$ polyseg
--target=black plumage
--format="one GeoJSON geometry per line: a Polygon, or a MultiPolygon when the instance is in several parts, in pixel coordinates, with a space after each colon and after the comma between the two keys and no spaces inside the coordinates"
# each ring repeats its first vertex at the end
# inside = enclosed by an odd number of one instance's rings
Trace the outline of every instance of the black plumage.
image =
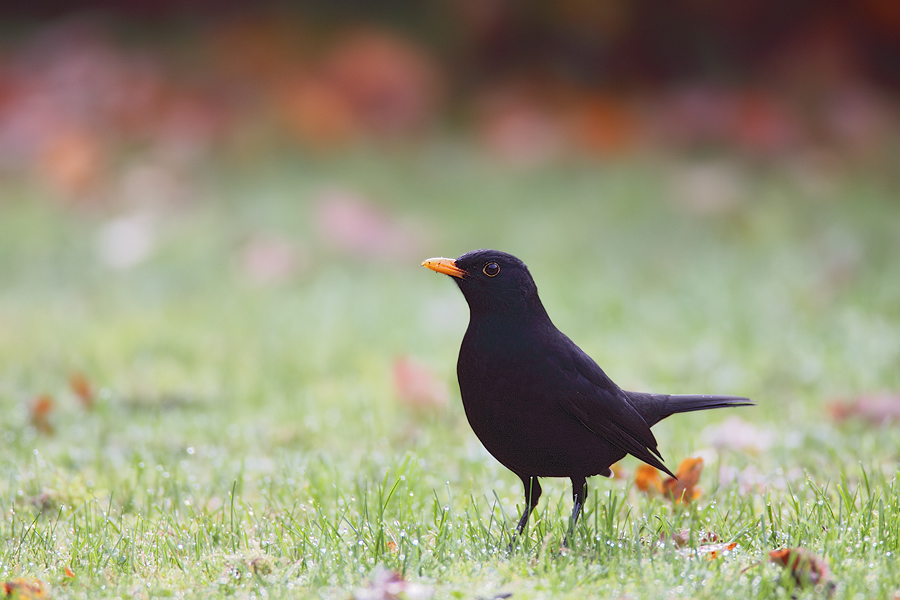
{"type": "Polygon", "coordinates": [[[566,477],[572,480],[574,506],[569,528],[574,528],[586,498],[586,478],[595,475],[611,476],[610,466],[630,454],[672,476],[672,472],[664,465],[650,426],[675,413],[752,404],[746,397],[707,395],[671,395],[629,392],[618,387],[588,355],[554,326],[540,300],[536,286],[525,264],[515,256],[494,250],[477,250],[453,259],[438,258],[426,260],[422,265],[453,277],[470,307],[470,319],[459,353],[457,372],[465,413],[474,432],[489,452],[523,481],[526,503],[515,533],[522,531],[541,494],[538,477],[566,477]]]}

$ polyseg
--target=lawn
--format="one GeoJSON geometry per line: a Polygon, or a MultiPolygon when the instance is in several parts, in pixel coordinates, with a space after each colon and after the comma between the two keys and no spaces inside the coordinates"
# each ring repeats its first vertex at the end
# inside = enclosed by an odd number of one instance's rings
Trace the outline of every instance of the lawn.
{"type": "Polygon", "coordinates": [[[18,597],[380,597],[397,587],[409,598],[623,598],[822,597],[830,586],[795,588],[789,571],[769,561],[770,551],[802,547],[829,565],[835,598],[896,598],[900,590],[900,437],[895,422],[875,423],[900,404],[900,216],[896,179],[862,168],[820,172],[799,165],[753,166],[722,159],[701,163],[645,159],[604,164],[551,165],[530,169],[497,166],[454,146],[436,145],[417,152],[364,152],[331,160],[292,154],[268,162],[207,165],[183,176],[173,200],[136,202],[111,194],[105,203],[60,203],[38,183],[7,179],[0,190],[0,580],[18,597]],[[671,469],[687,457],[704,457],[700,497],[685,506],[636,489],[634,458],[624,460],[619,479],[591,478],[585,515],[569,548],[561,550],[571,504],[568,480],[545,480],[543,500],[513,554],[505,551],[523,501],[519,480],[484,452],[465,421],[455,381],[456,353],[467,322],[466,304],[452,282],[419,266],[428,256],[455,256],[481,246],[515,253],[530,266],[551,317],[624,388],[674,393],[718,393],[750,396],[757,407],[674,416],[653,429],[671,469]],[[411,364],[424,392],[405,392],[402,364],[411,364]],[[834,404],[861,400],[846,418],[836,418],[834,404]],[[883,406],[866,400],[887,393],[883,406]]]}

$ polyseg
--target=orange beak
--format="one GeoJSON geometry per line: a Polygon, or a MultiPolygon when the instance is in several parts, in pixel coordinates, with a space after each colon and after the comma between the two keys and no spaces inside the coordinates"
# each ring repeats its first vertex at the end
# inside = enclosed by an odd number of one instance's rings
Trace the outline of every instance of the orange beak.
{"type": "Polygon", "coordinates": [[[421,266],[423,266],[437,272],[459,278],[464,278],[468,273],[464,270],[457,267],[453,259],[445,258],[431,258],[424,261],[421,266]]]}

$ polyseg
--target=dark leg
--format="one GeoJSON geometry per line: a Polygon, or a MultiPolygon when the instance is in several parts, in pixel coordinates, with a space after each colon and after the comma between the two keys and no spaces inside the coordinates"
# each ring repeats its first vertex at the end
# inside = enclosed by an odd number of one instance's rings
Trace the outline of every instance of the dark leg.
{"type": "Polygon", "coordinates": [[[521,533],[524,529],[531,513],[537,505],[542,492],[542,490],[537,477],[519,475],[524,485],[525,505],[522,515],[516,529],[509,547],[510,551],[513,549],[517,535],[521,533]]]}
{"type": "Polygon", "coordinates": [[[573,489],[573,510],[571,515],[569,532],[564,540],[563,546],[567,546],[569,537],[573,536],[578,519],[585,503],[587,492],[586,478],[582,477],[571,477],[573,489]]]}

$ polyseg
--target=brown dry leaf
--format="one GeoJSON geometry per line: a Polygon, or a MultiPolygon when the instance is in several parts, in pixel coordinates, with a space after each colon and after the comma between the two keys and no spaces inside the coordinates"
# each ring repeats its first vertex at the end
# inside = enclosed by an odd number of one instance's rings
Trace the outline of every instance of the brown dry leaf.
{"type": "Polygon", "coordinates": [[[47,585],[37,579],[26,577],[19,577],[2,583],[3,598],[14,600],[44,600],[50,597],[47,585]]]}
{"type": "Polygon", "coordinates": [[[852,418],[857,418],[874,425],[880,425],[900,421],[900,394],[885,393],[881,394],[863,395],[850,402],[844,403],[832,403],[828,409],[833,419],[837,421],[843,421],[852,418]]]}
{"type": "Polygon", "coordinates": [[[827,564],[823,559],[817,556],[807,549],[800,547],[769,551],[770,562],[781,565],[788,569],[796,583],[801,586],[810,585],[822,585],[832,591],[835,585],[827,564]]]}
{"type": "Polygon", "coordinates": [[[30,407],[31,424],[40,432],[49,435],[53,433],[54,429],[50,421],[49,417],[55,406],[53,399],[49,394],[41,394],[34,399],[30,407]]]}
{"type": "Polygon", "coordinates": [[[83,407],[89,410],[93,408],[94,404],[94,392],[92,387],[86,377],[80,372],[72,372],[69,378],[69,387],[76,396],[83,407]]]}
{"type": "Polygon", "coordinates": [[[426,367],[406,357],[399,357],[394,361],[393,370],[394,385],[397,396],[401,402],[411,408],[433,410],[442,408],[446,405],[448,396],[446,386],[426,367]]]}
{"type": "Polygon", "coordinates": [[[635,483],[637,488],[641,491],[647,493],[662,493],[664,489],[660,473],[657,469],[649,465],[642,464],[637,467],[635,474],[635,483]]]}
{"type": "Polygon", "coordinates": [[[666,496],[675,503],[683,502],[688,503],[698,498],[701,494],[700,490],[695,489],[703,469],[703,458],[687,458],[680,464],[676,473],[676,478],[668,478],[662,483],[666,496]]]}

